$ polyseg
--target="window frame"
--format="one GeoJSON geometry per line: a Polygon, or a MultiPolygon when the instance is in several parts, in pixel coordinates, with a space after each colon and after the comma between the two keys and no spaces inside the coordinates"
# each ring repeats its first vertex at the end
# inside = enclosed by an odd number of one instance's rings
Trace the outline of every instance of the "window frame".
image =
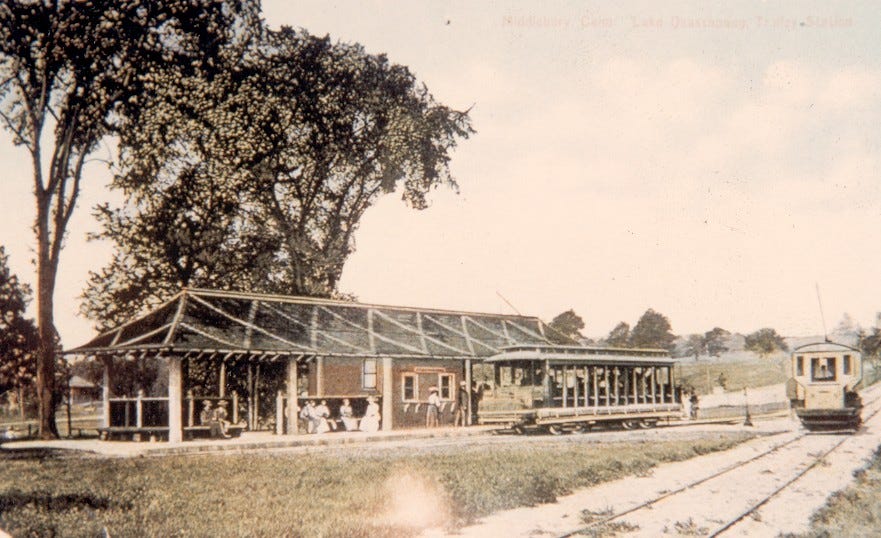
{"type": "Polygon", "coordinates": [[[438,386],[438,395],[441,400],[446,401],[452,401],[455,397],[455,393],[454,389],[455,385],[455,373],[438,373],[437,388],[438,386]],[[447,387],[448,395],[444,397],[444,390],[443,379],[447,379],[449,383],[447,387]]]}
{"type": "Polygon", "coordinates": [[[795,376],[804,376],[804,356],[800,355],[796,357],[796,369],[795,376]]]}
{"type": "Polygon", "coordinates": [[[378,385],[377,381],[378,375],[378,360],[373,358],[362,359],[361,382],[362,389],[369,390],[376,390],[378,385]],[[367,383],[368,376],[372,376],[372,384],[367,383]],[[368,372],[368,364],[372,364],[372,372],[368,372]]]}
{"type": "Polygon", "coordinates": [[[402,402],[411,403],[418,402],[419,396],[419,375],[411,372],[405,372],[401,374],[401,394],[402,402]],[[408,378],[413,380],[412,387],[412,398],[407,398],[407,383],[406,381],[408,378]]]}

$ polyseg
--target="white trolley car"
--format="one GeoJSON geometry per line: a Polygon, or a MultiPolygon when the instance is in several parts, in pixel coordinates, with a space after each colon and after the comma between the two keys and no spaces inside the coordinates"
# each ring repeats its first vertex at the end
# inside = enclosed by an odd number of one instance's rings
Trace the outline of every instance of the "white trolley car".
{"type": "Polygon", "coordinates": [[[805,428],[811,431],[821,431],[840,430],[855,431],[860,425],[862,404],[857,388],[862,379],[862,362],[859,350],[845,345],[829,342],[822,342],[797,347],[792,354],[792,376],[787,385],[787,392],[792,406],[805,428]]]}

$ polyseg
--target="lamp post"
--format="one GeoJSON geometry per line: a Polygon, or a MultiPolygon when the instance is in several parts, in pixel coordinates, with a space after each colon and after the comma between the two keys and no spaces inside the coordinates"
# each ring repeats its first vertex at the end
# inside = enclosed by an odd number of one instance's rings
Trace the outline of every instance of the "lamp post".
{"type": "Polygon", "coordinates": [[[753,426],[750,415],[748,403],[748,394],[747,389],[748,388],[744,387],[745,409],[745,420],[743,424],[745,426],[753,426]]]}

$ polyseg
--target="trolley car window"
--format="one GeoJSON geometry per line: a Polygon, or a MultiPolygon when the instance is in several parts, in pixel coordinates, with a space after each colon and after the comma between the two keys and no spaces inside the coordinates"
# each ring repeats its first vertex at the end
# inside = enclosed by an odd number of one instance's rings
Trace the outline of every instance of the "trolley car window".
{"type": "Polygon", "coordinates": [[[843,374],[846,375],[850,375],[851,373],[851,356],[849,355],[844,355],[843,360],[843,374]]]}
{"type": "Polygon", "coordinates": [[[796,371],[795,375],[798,376],[803,376],[804,374],[804,357],[802,356],[797,356],[796,361],[796,371]]]}
{"type": "Polygon", "coordinates": [[[834,381],[836,377],[835,361],[835,357],[828,357],[824,358],[811,358],[811,367],[812,381],[834,381]]]}

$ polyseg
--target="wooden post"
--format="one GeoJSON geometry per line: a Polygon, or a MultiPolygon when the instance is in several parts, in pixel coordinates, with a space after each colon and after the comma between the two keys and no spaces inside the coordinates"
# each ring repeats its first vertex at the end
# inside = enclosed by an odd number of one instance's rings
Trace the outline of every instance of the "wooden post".
{"type": "Polygon", "coordinates": [[[598,407],[599,403],[598,384],[598,379],[597,366],[592,367],[593,391],[594,407],[598,407]]]}
{"type": "Polygon", "coordinates": [[[248,406],[248,413],[247,417],[248,427],[249,431],[254,431],[254,412],[253,414],[254,403],[253,370],[253,365],[249,361],[247,375],[248,399],[247,398],[248,406]]]}
{"type": "Polygon", "coordinates": [[[219,397],[224,398],[226,394],[226,367],[224,359],[221,359],[220,369],[219,376],[219,397]]]}
{"type": "Polygon", "coordinates": [[[296,357],[289,356],[287,366],[287,381],[286,385],[287,393],[287,435],[295,435],[298,433],[298,419],[299,415],[298,402],[298,362],[296,357]]]}
{"type": "MultiPolygon", "coordinates": [[[[472,416],[473,412],[472,405],[472,366],[471,359],[465,359],[465,377],[467,393],[467,398],[468,398],[465,422],[468,426],[472,426],[472,416]]],[[[464,323],[464,317],[463,319],[463,325],[464,323]]]]}
{"type": "Polygon", "coordinates": [[[619,376],[620,372],[617,366],[614,371],[614,396],[616,405],[620,405],[619,394],[619,376]]]}
{"type": "Polygon", "coordinates": [[[639,403],[638,392],[638,386],[636,368],[635,366],[632,370],[632,389],[633,401],[634,405],[639,403]]]}
{"type": "Polygon", "coordinates": [[[234,424],[238,424],[239,420],[239,408],[238,395],[236,391],[232,391],[232,420],[234,424]]]}
{"type": "Polygon", "coordinates": [[[183,438],[182,421],[182,359],[177,356],[173,356],[168,359],[168,413],[169,441],[173,443],[181,443],[183,438]]]}
{"type": "Polygon", "coordinates": [[[316,358],[315,362],[316,368],[316,396],[324,396],[324,358],[320,356],[316,358]]]}
{"type": "Polygon", "coordinates": [[[578,408],[579,392],[579,386],[577,372],[577,367],[573,366],[572,369],[572,375],[574,380],[573,387],[574,393],[573,397],[574,407],[578,408]]]}
{"type": "Polygon", "coordinates": [[[194,395],[192,390],[187,390],[187,407],[188,411],[187,418],[187,424],[190,428],[194,426],[195,402],[194,395]]]}
{"type": "Polygon", "coordinates": [[[564,364],[561,368],[562,394],[562,407],[566,409],[568,402],[568,373],[567,369],[564,364]]]}
{"type": "MultiPolygon", "coordinates": [[[[111,419],[110,414],[110,365],[112,358],[107,356],[103,361],[103,376],[102,399],[103,428],[109,428],[111,419]]],[[[19,401],[19,405],[23,405],[23,402],[19,401]]]]}
{"type": "Polygon", "coordinates": [[[143,401],[144,393],[143,389],[139,389],[137,393],[136,402],[136,428],[143,428],[143,401]]]}
{"type": "Polygon", "coordinates": [[[583,375],[583,389],[584,397],[583,395],[584,403],[584,407],[589,407],[589,368],[585,365],[583,375]]]}
{"type": "Polygon", "coordinates": [[[623,368],[624,394],[624,404],[626,405],[630,403],[630,368],[627,367],[623,368]]]}
{"type": "MultiPolygon", "coordinates": [[[[550,369],[549,360],[545,359],[543,366],[543,396],[546,408],[552,406],[551,396],[550,373],[550,369]]],[[[497,368],[497,371],[500,371],[500,368],[497,368]]],[[[498,387],[498,379],[496,385],[498,387]]]]}
{"type": "Polygon", "coordinates": [[[656,394],[657,383],[656,382],[656,367],[651,367],[650,373],[651,385],[652,403],[655,404],[657,403],[656,394]]]}
{"type": "Polygon", "coordinates": [[[277,393],[276,404],[276,418],[275,431],[276,435],[283,435],[284,431],[284,394],[280,389],[277,393]]]}
{"type": "Polygon", "coordinates": [[[609,367],[604,365],[604,377],[605,391],[606,407],[610,406],[610,399],[611,395],[609,375],[609,367]]]}
{"type": "Polygon", "coordinates": [[[383,373],[382,398],[382,405],[381,409],[382,415],[382,425],[381,427],[383,431],[391,431],[393,427],[393,411],[394,407],[393,392],[393,374],[392,370],[393,364],[392,358],[388,357],[383,357],[382,361],[383,373]]]}
{"type": "Polygon", "coordinates": [[[260,418],[259,413],[259,395],[260,373],[260,363],[258,362],[255,367],[254,384],[254,428],[259,430],[259,422],[260,418]]]}

